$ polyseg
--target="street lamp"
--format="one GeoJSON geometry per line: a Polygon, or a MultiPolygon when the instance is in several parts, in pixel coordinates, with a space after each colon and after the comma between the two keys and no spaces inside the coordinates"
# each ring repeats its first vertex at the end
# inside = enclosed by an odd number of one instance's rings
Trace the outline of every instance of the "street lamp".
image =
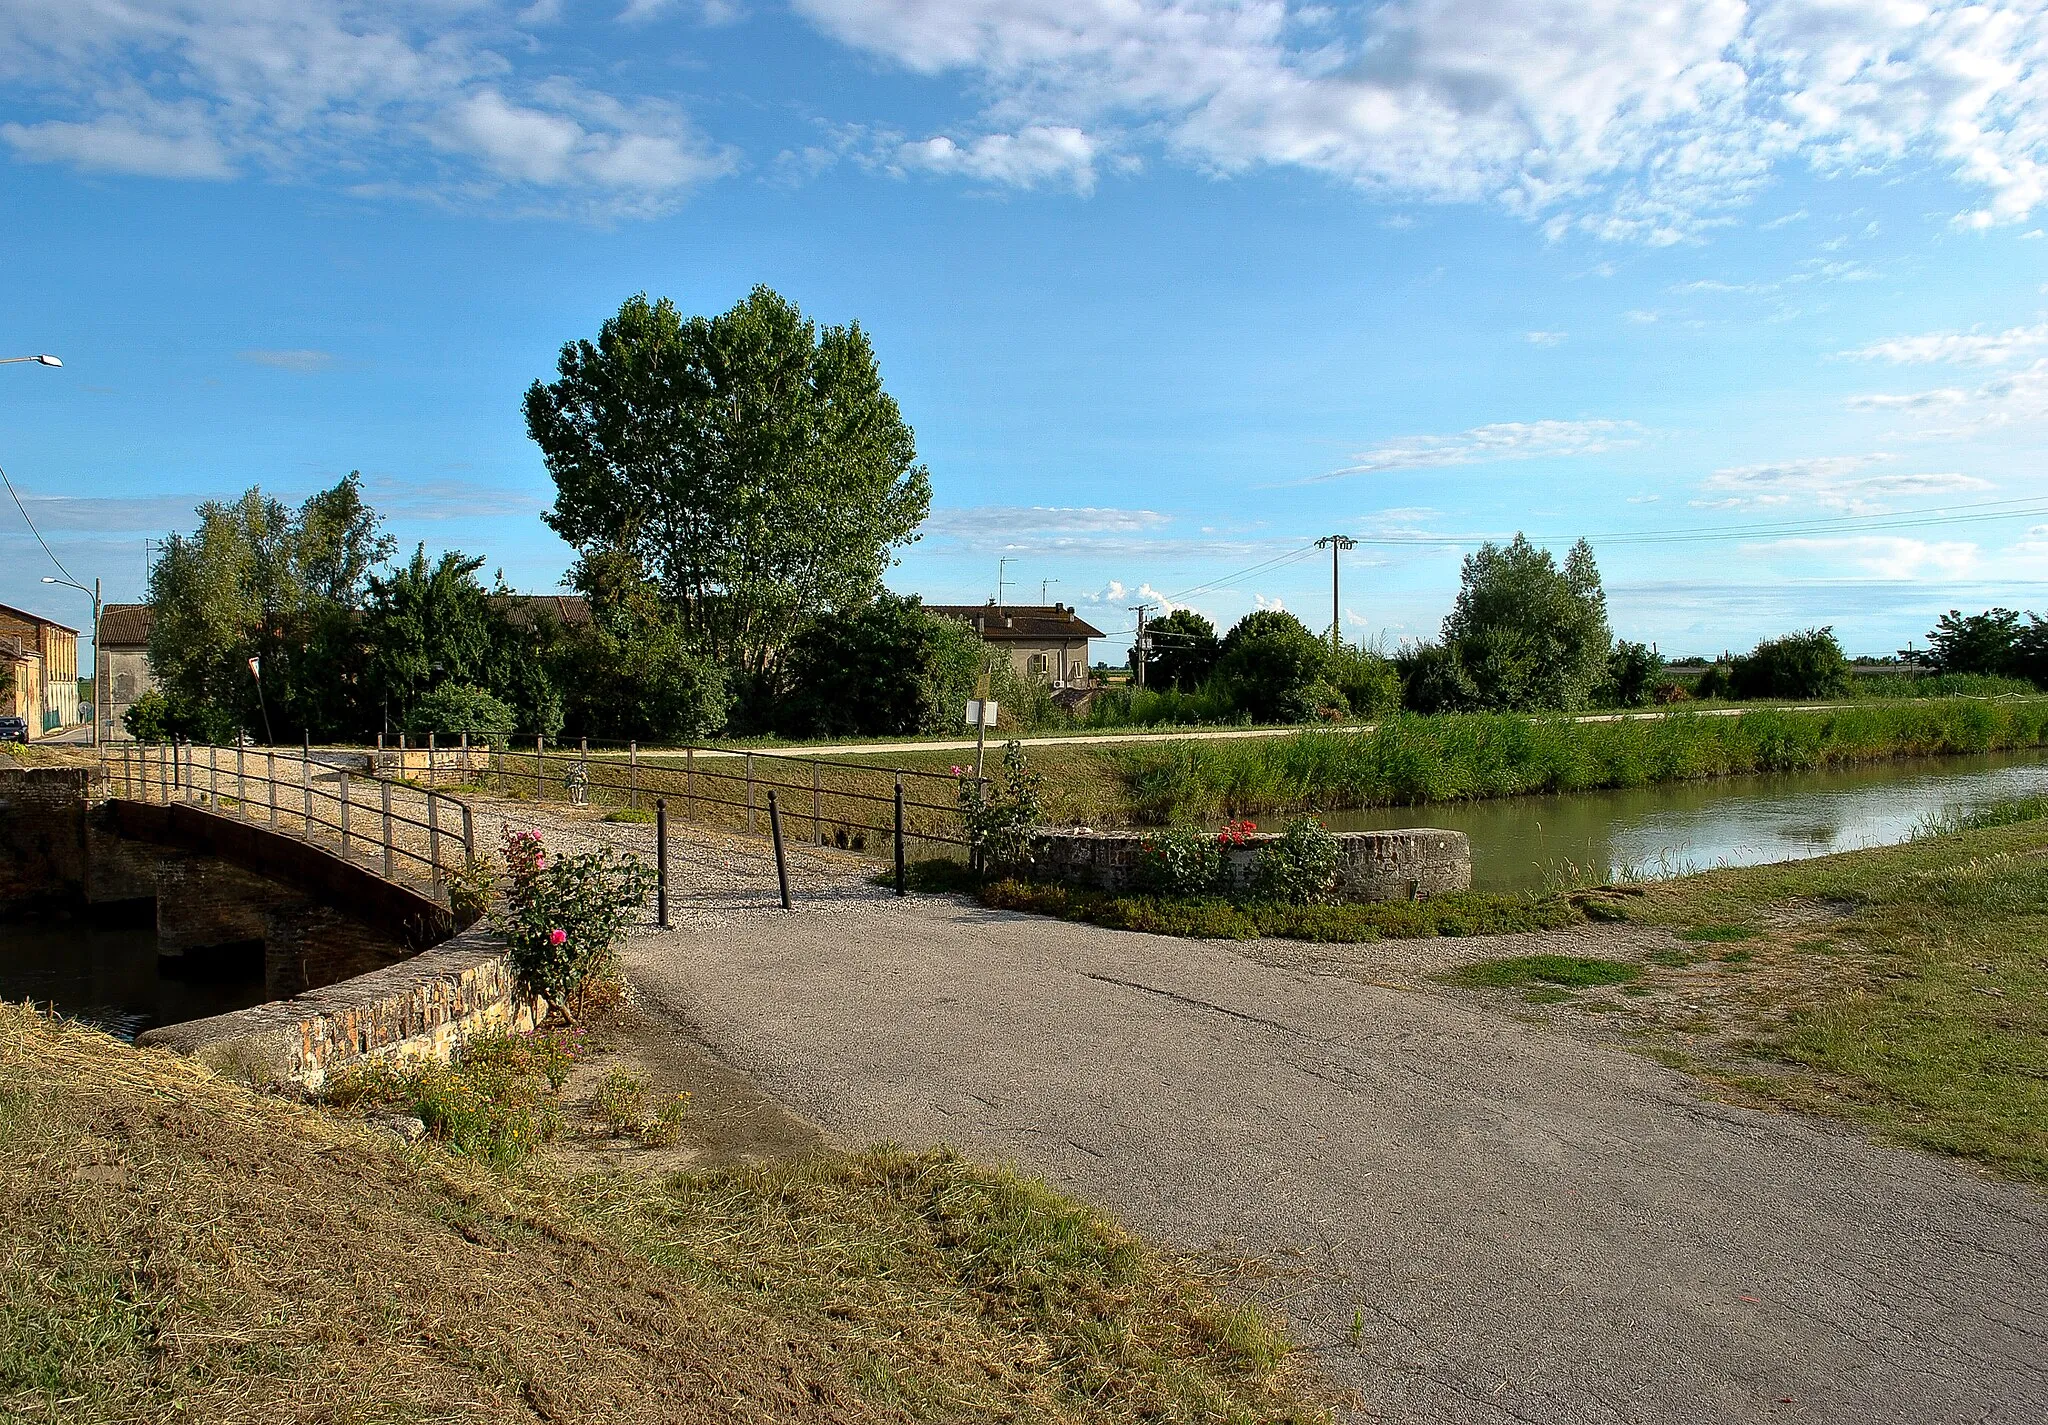
{"type": "MultiPolygon", "coordinates": [[[[92,732],[92,746],[97,750],[101,745],[100,724],[108,701],[102,698],[100,689],[104,655],[100,643],[102,601],[101,597],[100,580],[96,579],[90,589],[70,579],[44,576],[40,582],[71,587],[89,595],[92,601],[93,615],[92,631],[95,675],[92,732]]],[[[111,671],[105,679],[111,693],[111,671]]]]}
{"type": "Polygon", "coordinates": [[[27,362],[32,362],[49,367],[62,367],[63,363],[56,355],[44,354],[7,358],[0,358],[0,364],[9,364],[27,362]]]}

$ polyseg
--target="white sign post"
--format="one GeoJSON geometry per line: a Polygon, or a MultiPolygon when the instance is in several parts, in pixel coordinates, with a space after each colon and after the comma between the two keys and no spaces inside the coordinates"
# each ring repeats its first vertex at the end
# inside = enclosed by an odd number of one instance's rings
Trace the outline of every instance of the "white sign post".
{"type": "Polygon", "coordinates": [[[988,698],[989,680],[985,675],[979,681],[976,691],[976,697],[969,699],[966,705],[965,721],[975,727],[977,732],[975,766],[975,775],[978,782],[982,778],[986,730],[988,726],[996,721],[1000,704],[988,698]]]}

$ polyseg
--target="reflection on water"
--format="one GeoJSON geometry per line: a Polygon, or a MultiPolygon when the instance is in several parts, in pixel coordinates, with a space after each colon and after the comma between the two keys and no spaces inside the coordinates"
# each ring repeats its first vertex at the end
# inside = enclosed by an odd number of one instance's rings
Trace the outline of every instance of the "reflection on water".
{"type": "Polygon", "coordinates": [[[251,964],[245,956],[210,966],[205,974],[180,975],[175,961],[160,969],[154,927],[95,927],[82,918],[0,922],[0,998],[55,1006],[61,1014],[95,1024],[128,1041],[154,1026],[199,1018],[264,1002],[266,998],[260,953],[251,964]]]}
{"type": "Polygon", "coordinates": [[[1625,874],[1667,875],[1724,865],[1762,864],[1902,841],[1927,815],[2028,795],[2048,794],[2048,756],[2031,752],[1892,763],[1839,771],[1714,780],[1617,791],[1330,813],[1323,818],[1336,831],[1428,826],[1465,831],[1472,841],[1475,889],[1510,890],[1541,888],[1572,867],[1598,879],[1625,874]]]}

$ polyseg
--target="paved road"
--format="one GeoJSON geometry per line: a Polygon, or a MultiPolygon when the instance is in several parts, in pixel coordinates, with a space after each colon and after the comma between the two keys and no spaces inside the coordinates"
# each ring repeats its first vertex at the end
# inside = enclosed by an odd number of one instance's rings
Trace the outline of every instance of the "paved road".
{"type": "Polygon", "coordinates": [[[1460,953],[1447,942],[1378,951],[1172,941],[985,911],[948,900],[895,901],[807,870],[814,899],[791,914],[770,909],[767,879],[742,859],[718,874],[707,860],[674,932],[640,932],[628,971],[646,1006],[686,1025],[721,1057],[845,1140],[948,1141],[1023,1163],[1169,1241],[1261,1258],[1276,1271],[1262,1287],[1331,1374],[1362,1391],[1372,1419],[1458,1422],[2041,1421],[2048,1415],[2048,1198],[1801,1119],[1717,1105],[1654,1064],[1417,988],[1421,967],[1388,957],[1460,953]]]}

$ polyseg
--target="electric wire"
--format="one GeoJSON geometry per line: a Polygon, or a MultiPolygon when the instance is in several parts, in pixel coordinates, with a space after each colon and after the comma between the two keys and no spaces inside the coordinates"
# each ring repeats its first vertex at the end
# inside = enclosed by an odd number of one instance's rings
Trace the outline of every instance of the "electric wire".
{"type": "Polygon", "coordinates": [[[64,576],[75,584],[77,580],[49,546],[30,516],[19,494],[6,474],[4,467],[0,467],[0,482],[4,484],[30,530],[45,553],[64,576]]]}

